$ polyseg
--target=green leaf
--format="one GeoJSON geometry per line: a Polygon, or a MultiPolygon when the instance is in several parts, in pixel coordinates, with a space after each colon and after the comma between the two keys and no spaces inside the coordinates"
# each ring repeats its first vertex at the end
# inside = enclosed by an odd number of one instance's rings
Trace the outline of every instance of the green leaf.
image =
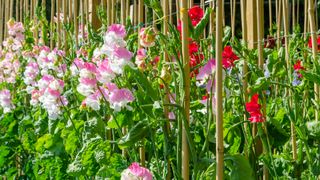
{"type": "Polygon", "coordinates": [[[312,72],[301,71],[300,73],[302,74],[304,78],[319,85],[320,85],[320,75],[312,72]]]}
{"type": "Polygon", "coordinates": [[[143,120],[139,122],[133,127],[132,127],[128,133],[129,134],[127,134],[119,140],[118,144],[120,148],[127,148],[133,145],[138,141],[144,138],[148,133],[148,132],[150,129],[151,128],[147,120],[143,120]]]}
{"type": "Polygon", "coordinates": [[[194,40],[195,38],[196,40],[200,38],[200,37],[203,33],[210,19],[210,14],[212,13],[212,9],[211,8],[207,8],[203,18],[201,20],[194,29],[192,36],[194,40]]]}
{"type": "Polygon", "coordinates": [[[0,169],[6,164],[8,159],[5,157],[9,155],[10,151],[10,149],[6,146],[0,146],[0,169]]]}
{"type": "Polygon", "coordinates": [[[226,164],[230,170],[230,179],[235,180],[242,180],[240,179],[252,180],[254,179],[253,175],[253,171],[248,160],[243,156],[239,154],[235,155],[229,155],[225,156],[225,161],[231,160],[230,161],[232,162],[231,165],[226,164]]]}
{"type": "Polygon", "coordinates": [[[144,74],[137,69],[133,69],[129,67],[128,67],[125,69],[131,73],[133,77],[140,86],[145,92],[145,94],[146,94],[151,97],[153,101],[155,101],[159,100],[159,96],[157,91],[153,88],[150,82],[144,74]]]}

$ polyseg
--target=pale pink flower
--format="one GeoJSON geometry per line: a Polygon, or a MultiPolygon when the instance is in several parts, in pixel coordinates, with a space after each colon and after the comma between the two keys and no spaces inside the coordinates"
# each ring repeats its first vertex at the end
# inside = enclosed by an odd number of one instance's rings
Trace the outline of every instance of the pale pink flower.
{"type": "Polygon", "coordinates": [[[128,169],[124,170],[121,174],[121,180],[151,180],[153,179],[152,174],[149,170],[143,167],[139,166],[139,164],[135,162],[131,164],[128,169]]]}
{"type": "Polygon", "coordinates": [[[155,33],[153,29],[154,28],[142,28],[139,33],[140,44],[144,47],[151,47],[155,45],[155,33]]]}
{"type": "Polygon", "coordinates": [[[111,33],[112,32],[118,36],[122,38],[123,38],[127,35],[126,34],[125,26],[121,24],[112,24],[112,25],[108,27],[108,33],[111,33]]]}
{"type": "Polygon", "coordinates": [[[117,112],[121,111],[121,109],[125,107],[126,108],[129,110],[132,110],[132,107],[129,106],[128,103],[133,102],[135,98],[134,97],[131,91],[128,89],[122,88],[124,89],[114,89],[111,91],[110,92],[109,97],[110,107],[116,111],[117,112]]]}
{"type": "Polygon", "coordinates": [[[146,65],[145,60],[147,56],[146,53],[147,52],[146,49],[142,48],[138,50],[137,53],[135,61],[135,63],[138,67],[140,69],[145,69],[146,67],[146,65]]]}
{"type": "Polygon", "coordinates": [[[97,77],[98,81],[103,84],[110,82],[115,78],[115,75],[111,68],[110,68],[108,60],[107,59],[105,60],[100,63],[98,63],[98,67],[97,72],[98,70],[97,77]]]}
{"type": "Polygon", "coordinates": [[[11,95],[9,90],[8,89],[4,89],[0,91],[0,105],[3,109],[3,113],[7,113],[13,111],[11,110],[15,108],[15,107],[12,102],[11,99],[11,95]]]}
{"type": "Polygon", "coordinates": [[[116,48],[113,53],[113,58],[112,56],[109,60],[109,65],[113,72],[117,74],[122,74],[125,66],[128,65],[132,67],[133,65],[133,63],[131,61],[132,56],[133,58],[133,54],[125,48],[119,47],[120,48],[116,48]]]}

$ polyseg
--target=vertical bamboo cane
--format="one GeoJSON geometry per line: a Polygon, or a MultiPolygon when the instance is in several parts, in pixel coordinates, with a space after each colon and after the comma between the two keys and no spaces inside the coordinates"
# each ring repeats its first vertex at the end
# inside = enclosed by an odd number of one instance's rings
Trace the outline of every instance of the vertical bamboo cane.
{"type": "Polygon", "coordinates": [[[217,0],[216,22],[216,99],[216,152],[216,179],[219,180],[223,180],[224,174],[224,154],[223,133],[223,107],[222,105],[223,101],[222,97],[223,91],[222,85],[223,87],[222,78],[222,35],[223,37],[222,30],[222,6],[223,8],[222,0],[217,0]]]}
{"type": "Polygon", "coordinates": [[[23,22],[23,0],[20,0],[19,5],[19,21],[22,22],[23,22]]]}
{"type": "Polygon", "coordinates": [[[300,27],[299,23],[299,19],[300,5],[300,1],[298,0],[297,3],[297,11],[296,15],[297,13],[296,20],[296,25],[297,23],[300,27]]]}
{"type": "Polygon", "coordinates": [[[222,24],[224,28],[226,24],[225,23],[225,0],[222,0],[222,24]]]}
{"type": "MultiPolygon", "coordinates": [[[[263,69],[264,60],[263,53],[263,35],[264,27],[262,18],[263,12],[263,2],[259,1],[257,1],[257,8],[256,6],[257,12],[257,17],[258,41],[258,65],[260,69],[263,69]]],[[[269,179],[268,169],[267,168],[265,164],[263,167],[263,179],[265,180],[269,179]]],[[[265,102],[262,106],[264,115],[265,117],[266,110],[266,106],[265,102]]],[[[263,148],[264,153],[268,153],[266,152],[268,151],[264,150],[268,148],[266,147],[263,148]]]]}
{"type": "Polygon", "coordinates": [[[18,21],[19,21],[19,7],[18,3],[19,5],[19,0],[16,0],[15,3],[15,20],[18,21]]]}
{"type": "MultiPolygon", "coordinates": [[[[312,50],[313,60],[316,61],[317,61],[317,48],[318,50],[317,43],[317,35],[316,33],[317,29],[315,24],[314,9],[314,4],[313,0],[309,0],[309,11],[308,9],[309,19],[310,27],[312,42],[312,50]]],[[[316,102],[320,101],[319,100],[319,88],[316,83],[315,85],[314,83],[315,97],[316,102]]],[[[317,122],[319,119],[319,114],[318,110],[315,110],[315,118],[317,122]]]]}
{"type": "Polygon", "coordinates": [[[269,0],[269,34],[271,34],[272,30],[272,16],[273,18],[272,13],[272,2],[273,1],[269,0]]]}
{"type": "Polygon", "coordinates": [[[57,0],[57,9],[56,7],[57,11],[57,46],[59,50],[61,47],[61,40],[60,36],[61,37],[60,35],[61,31],[60,18],[60,14],[61,0],[57,0]]]}
{"type": "Polygon", "coordinates": [[[111,10],[112,16],[111,14],[112,19],[111,20],[112,24],[115,23],[116,19],[116,16],[115,18],[116,12],[115,14],[116,10],[116,7],[115,9],[116,5],[115,0],[111,0],[111,10]]]}
{"type": "Polygon", "coordinates": [[[137,0],[133,0],[133,4],[134,2],[133,7],[133,17],[132,15],[133,21],[133,25],[136,26],[137,24],[137,16],[138,18],[137,10],[138,12],[137,7],[137,0]]]}
{"type": "Polygon", "coordinates": [[[231,37],[233,40],[234,36],[234,32],[233,19],[233,0],[231,0],[229,1],[230,9],[230,21],[231,33],[231,37]]]}
{"type": "Polygon", "coordinates": [[[78,0],[74,0],[73,9],[74,24],[75,34],[75,40],[76,50],[78,47],[78,36],[79,32],[78,17],[78,0]]]}
{"type": "Polygon", "coordinates": [[[33,12],[33,19],[35,27],[34,30],[33,34],[35,39],[35,43],[38,44],[38,25],[36,12],[38,4],[37,0],[31,0],[34,1],[33,4],[33,10],[32,8],[33,12]]]}
{"type": "MultiPolygon", "coordinates": [[[[215,20],[214,22],[215,16],[214,11],[210,14],[209,31],[210,31],[209,35],[213,37],[215,34],[215,30],[214,32],[215,28],[214,24],[215,20]]],[[[215,7],[214,1],[210,2],[209,7],[210,5],[210,8],[214,9],[215,7]]],[[[214,48],[213,46],[212,48],[214,48]]]]}
{"type": "Polygon", "coordinates": [[[184,71],[184,111],[186,119],[186,123],[182,122],[182,171],[182,178],[185,180],[189,180],[189,150],[187,138],[187,133],[185,127],[185,126],[189,126],[189,121],[190,113],[189,115],[190,101],[190,75],[189,58],[189,54],[188,50],[189,46],[189,42],[188,37],[189,39],[188,18],[188,5],[186,0],[181,0],[180,3],[181,7],[180,12],[182,27],[182,52],[184,71]]]}
{"type": "Polygon", "coordinates": [[[50,48],[53,49],[54,47],[54,16],[55,4],[54,0],[51,0],[51,18],[50,22],[51,20],[50,25],[50,48]]]}
{"type": "Polygon", "coordinates": [[[2,45],[3,39],[3,27],[4,21],[3,14],[4,10],[3,12],[4,7],[3,9],[3,2],[4,4],[3,0],[0,0],[0,10],[1,8],[0,15],[0,47],[2,45]]]}
{"type": "Polygon", "coordinates": [[[125,0],[121,0],[121,22],[124,26],[126,23],[126,4],[125,0]]]}
{"type": "Polygon", "coordinates": [[[107,14],[108,22],[108,26],[109,26],[113,23],[111,22],[112,20],[112,16],[111,7],[112,5],[111,0],[107,0],[107,14]]]}
{"type": "Polygon", "coordinates": [[[10,0],[10,18],[13,18],[14,4],[14,0],[10,0]]]}
{"type": "Polygon", "coordinates": [[[130,1],[128,0],[126,0],[126,17],[127,19],[130,15],[130,1]]]}
{"type": "Polygon", "coordinates": [[[235,24],[236,10],[236,0],[233,0],[232,3],[232,14],[231,23],[233,28],[232,31],[232,40],[235,36],[235,24]]]}
{"type": "Polygon", "coordinates": [[[82,41],[86,40],[85,39],[85,15],[84,4],[84,0],[81,0],[80,2],[81,10],[80,8],[81,16],[81,28],[82,36],[81,34],[82,38],[82,41]]]}
{"type": "Polygon", "coordinates": [[[281,1],[283,0],[279,0],[278,3],[278,11],[277,15],[278,13],[277,20],[277,49],[279,49],[281,44],[280,34],[281,30],[281,26],[282,14],[282,3],[281,1]]]}
{"type": "MultiPolygon", "coordinates": [[[[67,0],[63,0],[63,6],[62,4],[63,8],[62,6],[63,10],[63,22],[64,26],[66,25],[67,21],[67,14],[68,16],[67,11],[67,0]]],[[[67,31],[64,27],[64,50],[67,55],[67,49],[68,51],[67,45],[68,41],[67,40],[67,31]]]]}
{"type": "MultiPolygon", "coordinates": [[[[85,0],[85,8],[86,14],[85,12],[86,16],[86,25],[88,32],[89,30],[89,21],[90,23],[89,18],[89,0],[85,0]]],[[[89,41],[89,38],[86,40],[89,41]]]]}
{"type": "Polygon", "coordinates": [[[68,3],[67,7],[69,8],[68,12],[69,10],[68,14],[69,12],[68,19],[69,21],[67,22],[71,23],[73,18],[73,10],[72,6],[73,8],[72,3],[73,0],[69,0],[68,3]]]}
{"type": "Polygon", "coordinates": [[[295,4],[295,0],[292,0],[292,27],[293,31],[296,25],[296,9],[294,8],[296,8],[295,4]]]}
{"type": "MultiPolygon", "coordinates": [[[[173,24],[173,14],[172,16],[173,8],[173,0],[169,0],[169,13],[166,15],[169,15],[169,23],[173,24]]],[[[163,2],[166,3],[166,1],[163,2]]]]}
{"type": "MultiPolygon", "coordinates": [[[[30,19],[31,21],[34,17],[34,11],[35,13],[34,8],[34,0],[30,0],[30,19]]],[[[28,1],[28,3],[29,3],[29,2],[28,1]]]]}
{"type": "Polygon", "coordinates": [[[193,7],[194,3],[193,0],[189,0],[189,8],[188,6],[189,9],[193,7]]]}
{"type": "MultiPolygon", "coordinates": [[[[285,43],[285,55],[287,66],[289,73],[289,78],[291,74],[291,62],[289,52],[289,43],[288,32],[289,27],[287,7],[287,0],[282,0],[283,14],[284,15],[283,20],[284,27],[285,43]]],[[[295,131],[293,122],[291,122],[291,134],[292,146],[293,156],[293,160],[296,160],[297,156],[296,142],[295,131]]],[[[290,98],[289,105],[292,106],[292,102],[290,98]]],[[[289,97],[291,97],[291,93],[292,94],[290,90],[288,90],[289,92],[289,97]]]]}
{"type": "Polygon", "coordinates": [[[29,0],[25,0],[25,15],[31,18],[29,12],[29,0]]]}
{"type": "MultiPolygon", "coordinates": [[[[168,35],[168,32],[169,26],[168,26],[169,21],[172,21],[172,19],[171,12],[169,6],[171,2],[171,6],[172,4],[172,0],[168,5],[168,1],[164,0],[163,2],[162,0],[164,18],[163,21],[163,33],[164,35],[168,35]],[[168,21],[168,20],[170,16],[170,20],[168,21]],[[169,9],[169,13],[168,11],[169,9]]],[[[166,153],[164,158],[167,164],[167,169],[166,180],[170,180],[171,178],[171,170],[170,159],[169,159],[167,154],[166,153]]],[[[169,93],[169,89],[165,87],[165,96],[164,103],[166,104],[170,103],[169,93]]],[[[166,121],[163,127],[164,134],[168,134],[170,128],[169,121],[166,121]]],[[[163,62],[169,62],[169,58],[167,51],[164,51],[163,58],[164,58],[163,62]]],[[[169,120],[169,111],[168,107],[164,107],[164,113],[167,120],[169,120]]],[[[165,143],[164,146],[164,152],[168,148],[165,143]]]]}
{"type": "MultiPolygon", "coordinates": [[[[138,0],[138,21],[139,23],[143,23],[144,17],[144,0],[138,0]]],[[[145,154],[144,141],[142,141],[142,145],[139,149],[140,159],[142,167],[143,166],[145,166],[145,154]]],[[[141,27],[139,25],[139,29],[138,32],[140,32],[141,27]]],[[[140,43],[140,40],[139,41],[140,43]]],[[[140,44],[139,45],[140,47],[140,44]]]]}
{"type": "Polygon", "coordinates": [[[8,33],[8,28],[6,24],[8,22],[9,18],[9,3],[5,3],[4,1],[5,9],[5,16],[4,27],[5,31],[4,35],[4,39],[7,37],[8,33]]]}
{"type": "Polygon", "coordinates": [[[180,10],[179,12],[180,8],[180,0],[176,0],[176,9],[177,15],[176,13],[177,23],[178,23],[180,19],[180,10]]]}

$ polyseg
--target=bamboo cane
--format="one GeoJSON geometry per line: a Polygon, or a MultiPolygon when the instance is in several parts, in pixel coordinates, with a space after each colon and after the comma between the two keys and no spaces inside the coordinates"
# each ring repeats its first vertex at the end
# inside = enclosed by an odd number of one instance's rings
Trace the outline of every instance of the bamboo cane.
{"type": "Polygon", "coordinates": [[[116,19],[116,12],[115,14],[116,10],[116,7],[115,9],[116,5],[115,0],[111,0],[111,8],[112,16],[111,14],[112,19],[111,20],[112,24],[115,23],[116,19]]]}
{"type": "Polygon", "coordinates": [[[317,11],[318,7],[318,3],[317,2],[319,1],[315,0],[314,5],[314,10],[316,19],[315,17],[315,24],[317,30],[318,28],[318,9],[317,11]]]}
{"type": "Polygon", "coordinates": [[[226,24],[225,23],[225,0],[222,0],[222,24],[224,28],[226,24]]]}
{"type": "Polygon", "coordinates": [[[61,40],[60,36],[61,38],[60,33],[61,33],[60,18],[60,14],[61,0],[57,0],[57,8],[56,6],[57,12],[57,46],[59,50],[61,47],[61,40]]]}
{"type": "MultiPolygon", "coordinates": [[[[68,16],[67,12],[68,8],[67,10],[67,0],[63,0],[62,9],[63,7],[63,24],[66,25],[67,21],[67,17],[68,19],[67,14],[68,16]]],[[[67,31],[64,27],[64,50],[66,54],[68,49],[67,46],[67,42],[68,44],[67,37],[67,31]]]]}
{"type": "Polygon", "coordinates": [[[295,0],[292,0],[292,27],[293,31],[296,25],[296,13],[295,4],[295,0]]]}
{"type": "Polygon", "coordinates": [[[2,45],[3,39],[3,27],[4,21],[3,14],[4,10],[3,12],[4,7],[3,9],[3,2],[4,4],[3,0],[0,0],[0,10],[1,8],[0,15],[0,47],[2,45]]]}
{"type": "Polygon", "coordinates": [[[36,12],[38,3],[37,4],[37,0],[32,0],[30,1],[34,1],[33,4],[32,11],[33,9],[33,16],[32,14],[33,18],[34,24],[35,25],[33,34],[35,41],[36,44],[38,44],[38,25],[36,12]]]}
{"type": "Polygon", "coordinates": [[[133,0],[133,17],[132,15],[133,21],[133,25],[136,26],[137,24],[137,16],[138,18],[137,10],[138,12],[137,7],[137,0],[133,0]]]}
{"type": "Polygon", "coordinates": [[[232,29],[232,40],[235,36],[235,24],[236,10],[236,0],[233,0],[232,3],[232,16],[231,23],[233,28],[232,29]]]}
{"type": "MultiPolygon", "coordinates": [[[[89,29],[89,21],[90,23],[89,18],[89,0],[85,0],[85,8],[86,14],[85,12],[86,16],[86,25],[88,31],[89,29]]],[[[86,40],[89,41],[89,38],[86,40]]]]}
{"type": "Polygon", "coordinates": [[[217,0],[216,23],[216,77],[216,129],[216,179],[219,180],[223,180],[224,174],[224,154],[223,133],[223,107],[222,105],[223,101],[222,96],[223,92],[222,85],[223,87],[222,78],[222,35],[223,37],[222,30],[222,9],[223,7],[222,0],[217,0]]]}
{"type": "Polygon", "coordinates": [[[176,0],[176,9],[177,15],[176,13],[177,23],[178,23],[180,19],[180,10],[179,12],[180,8],[180,0],[176,0]]]}
{"type": "Polygon", "coordinates": [[[28,6],[29,2],[28,0],[25,0],[25,6],[24,4],[25,10],[25,15],[29,17],[30,17],[29,10],[29,4],[28,6]]]}
{"type": "MultiPolygon", "coordinates": [[[[316,61],[317,61],[317,52],[318,48],[317,43],[317,35],[316,33],[317,29],[315,24],[314,9],[314,4],[313,0],[309,0],[309,8],[308,12],[309,16],[310,29],[312,41],[312,50],[313,60],[316,61]]],[[[316,102],[320,101],[319,100],[319,87],[315,84],[314,83],[315,97],[316,102]]],[[[316,109],[315,114],[315,118],[317,122],[319,119],[319,113],[316,109]]]]}
{"type": "Polygon", "coordinates": [[[189,0],[189,8],[188,6],[189,9],[193,7],[194,3],[193,0],[189,0]]]}
{"type": "Polygon", "coordinates": [[[234,37],[234,33],[233,18],[233,7],[232,3],[233,5],[233,0],[231,0],[229,1],[230,9],[230,22],[231,32],[231,36],[232,40],[234,37]]]}
{"type": "Polygon", "coordinates": [[[14,4],[14,0],[10,0],[10,18],[13,18],[14,4]]]}
{"type": "Polygon", "coordinates": [[[125,0],[121,0],[121,23],[125,25],[126,23],[126,4],[125,0]]]}
{"type": "Polygon", "coordinates": [[[269,34],[273,33],[272,32],[272,1],[270,0],[268,1],[269,5],[269,34]]]}
{"type": "MultiPolygon", "coordinates": [[[[166,15],[169,15],[169,23],[173,24],[173,14],[172,16],[173,8],[173,0],[169,0],[169,13],[166,15]]],[[[164,4],[168,2],[164,1],[164,4]]]]}
{"type": "MultiPolygon", "coordinates": [[[[215,34],[215,30],[214,32],[215,28],[214,24],[215,20],[214,22],[215,17],[214,10],[210,15],[209,30],[210,31],[209,35],[213,37],[215,34]]],[[[214,1],[210,2],[209,7],[210,5],[210,8],[214,9],[215,7],[214,1]]],[[[212,48],[214,48],[213,46],[212,48]]],[[[213,58],[212,56],[211,58],[213,58]]]]}
{"type": "MultiPolygon", "coordinates": [[[[241,0],[240,2],[241,10],[241,14],[242,36],[242,40],[245,42],[247,42],[247,25],[245,17],[246,9],[246,0],[241,0]]],[[[248,67],[247,62],[248,61],[244,60],[243,65],[243,76],[242,80],[243,84],[244,102],[248,102],[248,95],[247,90],[248,86],[247,77],[248,67]]],[[[248,125],[246,122],[244,125],[244,131],[247,132],[248,126],[248,125]]],[[[247,120],[247,118],[245,114],[244,115],[244,120],[247,120]]],[[[245,153],[248,158],[248,155],[247,150],[245,153]]],[[[247,143],[247,139],[245,143],[246,145],[247,143]]]]}
{"type": "Polygon", "coordinates": [[[112,18],[111,15],[112,17],[111,8],[111,4],[112,6],[111,0],[107,0],[107,15],[108,23],[109,27],[112,23],[111,20],[112,22],[112,18]]]}
{"type": "Polygon", "coordinates": [[[300,1],[298,0],[297,3],[297,11],[296,15],[297,13],[296,20],[296,24],[300,25],[299,24],[299,19],[300,5],[300,1]]]}
{"type": "MultiPolygon", "coordinates": [[[[204,0],[201,0],[200,2],[200,6],[204,11],[205,9],[205,4],[204,0]]],[[[205,27],[203,34],[204,39],[206,36],[206,29],[205,27]]]]}
{"type": "Polygon", "coordinates": [[[67,1],[67,6],[69,10],[68,11],[68,23],[71,23],[73,18],[73,11],[72,4],[72,0],[68,0],[70,1],[67,1]]]}
{"type": "MultiPolygon", "coordinates": [[[[289,52],[289,40],[288,35],[289,31],[288,29],[289,27],[287,7],[287,0],[282,0],[283,13],[284,17],[283,18],[284,29],[285,41],[285,55],[287,66],[289,73],[289,77],[291,74],[291,64],[289,52]]],[[[291,122],[291,132],[293,156],[293,160],[296,160],[297,156],[297,152],[296,141],[295,131],[293,122],[291,122]]],[[[290,98],[289,105],[292,106],[292,102],[290,98]]],[[[289,97],[291,97],[291,92],[289,89],[289,97]]]]}
{"type": "Polygon", "coordinates": [[[77,48],[79,43],[78,38],[79,31],[78,18],[78,0],[74,0],[73,9],[74,24],[75,34],[75,40],[76,50],[77,48]]]}
{"type": "Polygon", "coordinates": [[[15,20],[18,21],[19,21],[19,8],[18,3],[19,5],[19,0],[16,0],[15,3],[15,20]]]}
{"type": "Polygon", "coordinates": [[[130,1],[128,0],[126,0],[126,17],[127,19],[130,15],[130,1]]]}
{"type": "MultiPolygon", "coordinates": [[[[164,16],[163,23],[163,33],[164,35],[168,35],[168,31],[169,27],[168,25],[169,21],[172,21],[172,18],[170,8],[170,3],[172,5],[172,1],[168,4],[168,1],[164,1],[166,0],[162,1],[163,7],[163,12],[164,16]],[[169,16],[170,14],[170,18],[169,20],[169,16]]],[[[167,155],[166,153],[164,158],[167,164],[167,169],[166,180],[170,180],[171,178],[171,169],[170,160],[167,155]]],[[[164,102],[165,104],[169,104],[170,102],[169,93],[169,89],[165,87],[165,95],[164,102]]],[[[169,121],[166,121],[165,125],[163,127],[163,131],[166,133],[164,134],[168,134],[170,126],[169,121]]],[[[169,57],[167,51],[164,51],[163,58],[164,58],[163,62],[169,62],[169,57]]],[[[169,110],[167,106],[164,107],[164,112],[166,119],[170,120],[169,119],[169,110]]],[[[166,151],[165,149],[167,148],[165,144],[164,146],[164,152],[166,151]]],[[[171,6],[171,8],[173,7],[171,6]]]]}
{"type": "MultiPolygon", "coordinates": [[[[257,8],[256,6],[257,12],[257,17],[258,41],[258,65],[260,69],[263,69],[264,60],[263,53],[263,35],[264,27],[262,18],[263,10],[263,5],[264,5],[261,1],[257,1],[257,8]]],[[[263,167],[263,178],[264,180],[269,179],[268,169],[267,168],[265,164],[263,167]]],[[[265,115],[266,111],[266,103],[265,103],[261,106],[263,106],[263,112],[265,115]]],[[[264,153],[267,153],[265,149],[268,147],[264,147],[263,149],[264,153]]]]}
{"type": "MultiPolygon", "coordinates": [[[[34,17],[34,0],[30,0],[30,19],[31,21],[34,17]]],[[[29,1],[26,2],[29,3],[29,1]]]]}
{"type": "Polygon", "coordinates": [[[54,0],[51,0],[51,18],[50,22],[51,20],[50,25],[50,48],[53,49],[54,47],[54,13],[55,5],[54,0]]]}
{"type": "Polygon", "coordinates": [[[279,0],[278,3],[278,11],[277,15],[278,13],[277,20],[277,49],[279,49],[281,44],[280,34],[281,30],[281,26],[282,14],[282,5],[281,0],[279,0]]]}
{"type": "Polygon", "coordinates": [[[181,7],[180,12],[182,27],[182,52],[184,71],[184,110],[186,121],[182,121],[182,174],[182,178],[185,180],[189,180],[189,150],[187,138],[187,133],[185,127],[185,126],[189,126],[189,121],[190,113],[189,115],[190,101],[190,75],[189,58],[189,54],[188,50],[189,46],[189,42],[188,37],[189,39],[188,18],[188,5],[186,0],[181,0],[180,3],[181,7]],[[186,122],[187,124],[184,123],[186,122]]]}
{"type": "Polygon", "coordinates": [[[5,29],[4,40],[8,35],[8,28],[6,24],[8,22],[9,18],[9,3],[5,3],[4,1],[5,9],[5,18],[4,25],[5,29]]]}
{"type": "MultiPolygon", "coordinates": [[[[144,18],[144,0],[138,0],[138,22],[141,23],[143,22],[144,18]]],[[[144,143],[142,140],[142,146],[139,148],[140,160],[142,166],[145,166],[145,152],[144,143]]],[[[138,32],[140,32],[141,27],[139,25],[139,28],[138,32]]],[[[141,46],[139,42],[139,47],[141,47],[141,46]]],[[[140,40],[138,41],[140,42],[140,40]]]]}
{"type": "Polygon", "coordinates": [[[82,36],[81,34],[82,38],[82,41],[86,40],[85,39],[85,15],[84,4],[84,0],[81,0],[80,3],[81,8],[80,6],[81,18],[81,28],[82,36]]]}
{"type": "Polygon", "coordinates": [[[22,22],[23,22],[23,0],[20,0],[19,5],[19,21],[22,22]]]}

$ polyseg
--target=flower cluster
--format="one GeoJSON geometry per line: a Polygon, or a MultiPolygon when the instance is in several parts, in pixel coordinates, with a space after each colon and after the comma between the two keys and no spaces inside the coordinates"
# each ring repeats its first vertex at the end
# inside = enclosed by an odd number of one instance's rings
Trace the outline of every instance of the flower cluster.
{"type": "Polygon", "coordinates": [[[259,96],[258,94],[254,94],[252,97],[250,102],[246,103],[246,109],[250,115],[250,116],[249,120],[253,123],[260,122],[264,122],[265,120],[261,112],[261,106],[258,102],[259,98],[259,96]]]}
{"type": "Polygon", "coordinates": [[[143,167],[139,166],[139,164],[135,162],[128,167],[130,168],[125,169],[121,174],[121,180],[152,180],[152,173],[147,169],[143,167]]]}
{"type": "Polygon", "coordinates": [[[223,51],[222,54],[222,64],[225,69],[228,69],[234,67],[234,61],[238,60],[239,58],[233,51],[231,46],[226,46],[223,51]]]}
{"type": "Polygon", "coordinates": [[[144,47],[152,47],[156,44],[155,43],[156,34],[153,28],[152,27],[148,27],[146,28],[141,28],[139,33],[140,45],[144,47]]]}
{"type": "Polygon", "coordinates": [[[306,69],[301,65],[301,61],[299,59],[294,65],[294,70],[293,75],[294,79],[292,83],[293,86],[297,86],[301,84],[302,74],[299,72],[306,69]]]}
{"type": "Polygon", "coordinates": [[[78,92],[85,97],[82,103],[82,107],[89,107],[95,110],[99,110],[102,100],[108,101],[110,105],[115,111],[119,111],[123,108],[131,109],[131,107],[127,104],[135,100],[131,91],[124,88],[120,89],[112,82],[117,75],[123,74],[124,68],[127,65],[132,66],[133,64],[131,61],[133,54],[125,48],[126,44],[125,40],[126,32],[123,25],[115,24],[109,27],[104,37],[104,43],[101,47],[96,49],[94,53],[93,62],[85,62],[81,59],[86,57],[86,53],[79,52],[77,57],[70,68],[72,75],[79,75],[79,83],[77,87],[78,92]]]}
{"type": "Polygon", "coordinates": [[[4,41],[3,40],[3,45],[6,49],[7,51],[14,52],[18,51],[17,52],[21,49],[25,38],[23,32],[24,34],[24,27],[22,23],[20,22],[16,22],[12,19],[10,19],[7,23],[9,37],[4,41]]]}
{"type": "MultiPolygon", "coordinates": [[[[317,39],[317,49],[319,52],[320,48],[320,36],[318,36],[317,39]]],[[[312,48],[312,44],[313,46],[312,42],[312,38],[310,37],[308,41],[308,47],[311,48],[312,48]]]]}
{"type": "Polygon", "coordinates": [[[0,90],[0,105],[3,109],[3,113],[7,113],[12,111],[11,110],[15,108],[11,100],[11,95],[9,90],[7,89],[2,89],[4,90],[0,90]]]}
{"type": "Polygon", "coordinates": [[[203,9],[198,6],[195,6],[191,8],[188,13],[192,24],[194,26],[198,25],[199,21],[200,22],[204,15],[204,13],[203,9]]]}

